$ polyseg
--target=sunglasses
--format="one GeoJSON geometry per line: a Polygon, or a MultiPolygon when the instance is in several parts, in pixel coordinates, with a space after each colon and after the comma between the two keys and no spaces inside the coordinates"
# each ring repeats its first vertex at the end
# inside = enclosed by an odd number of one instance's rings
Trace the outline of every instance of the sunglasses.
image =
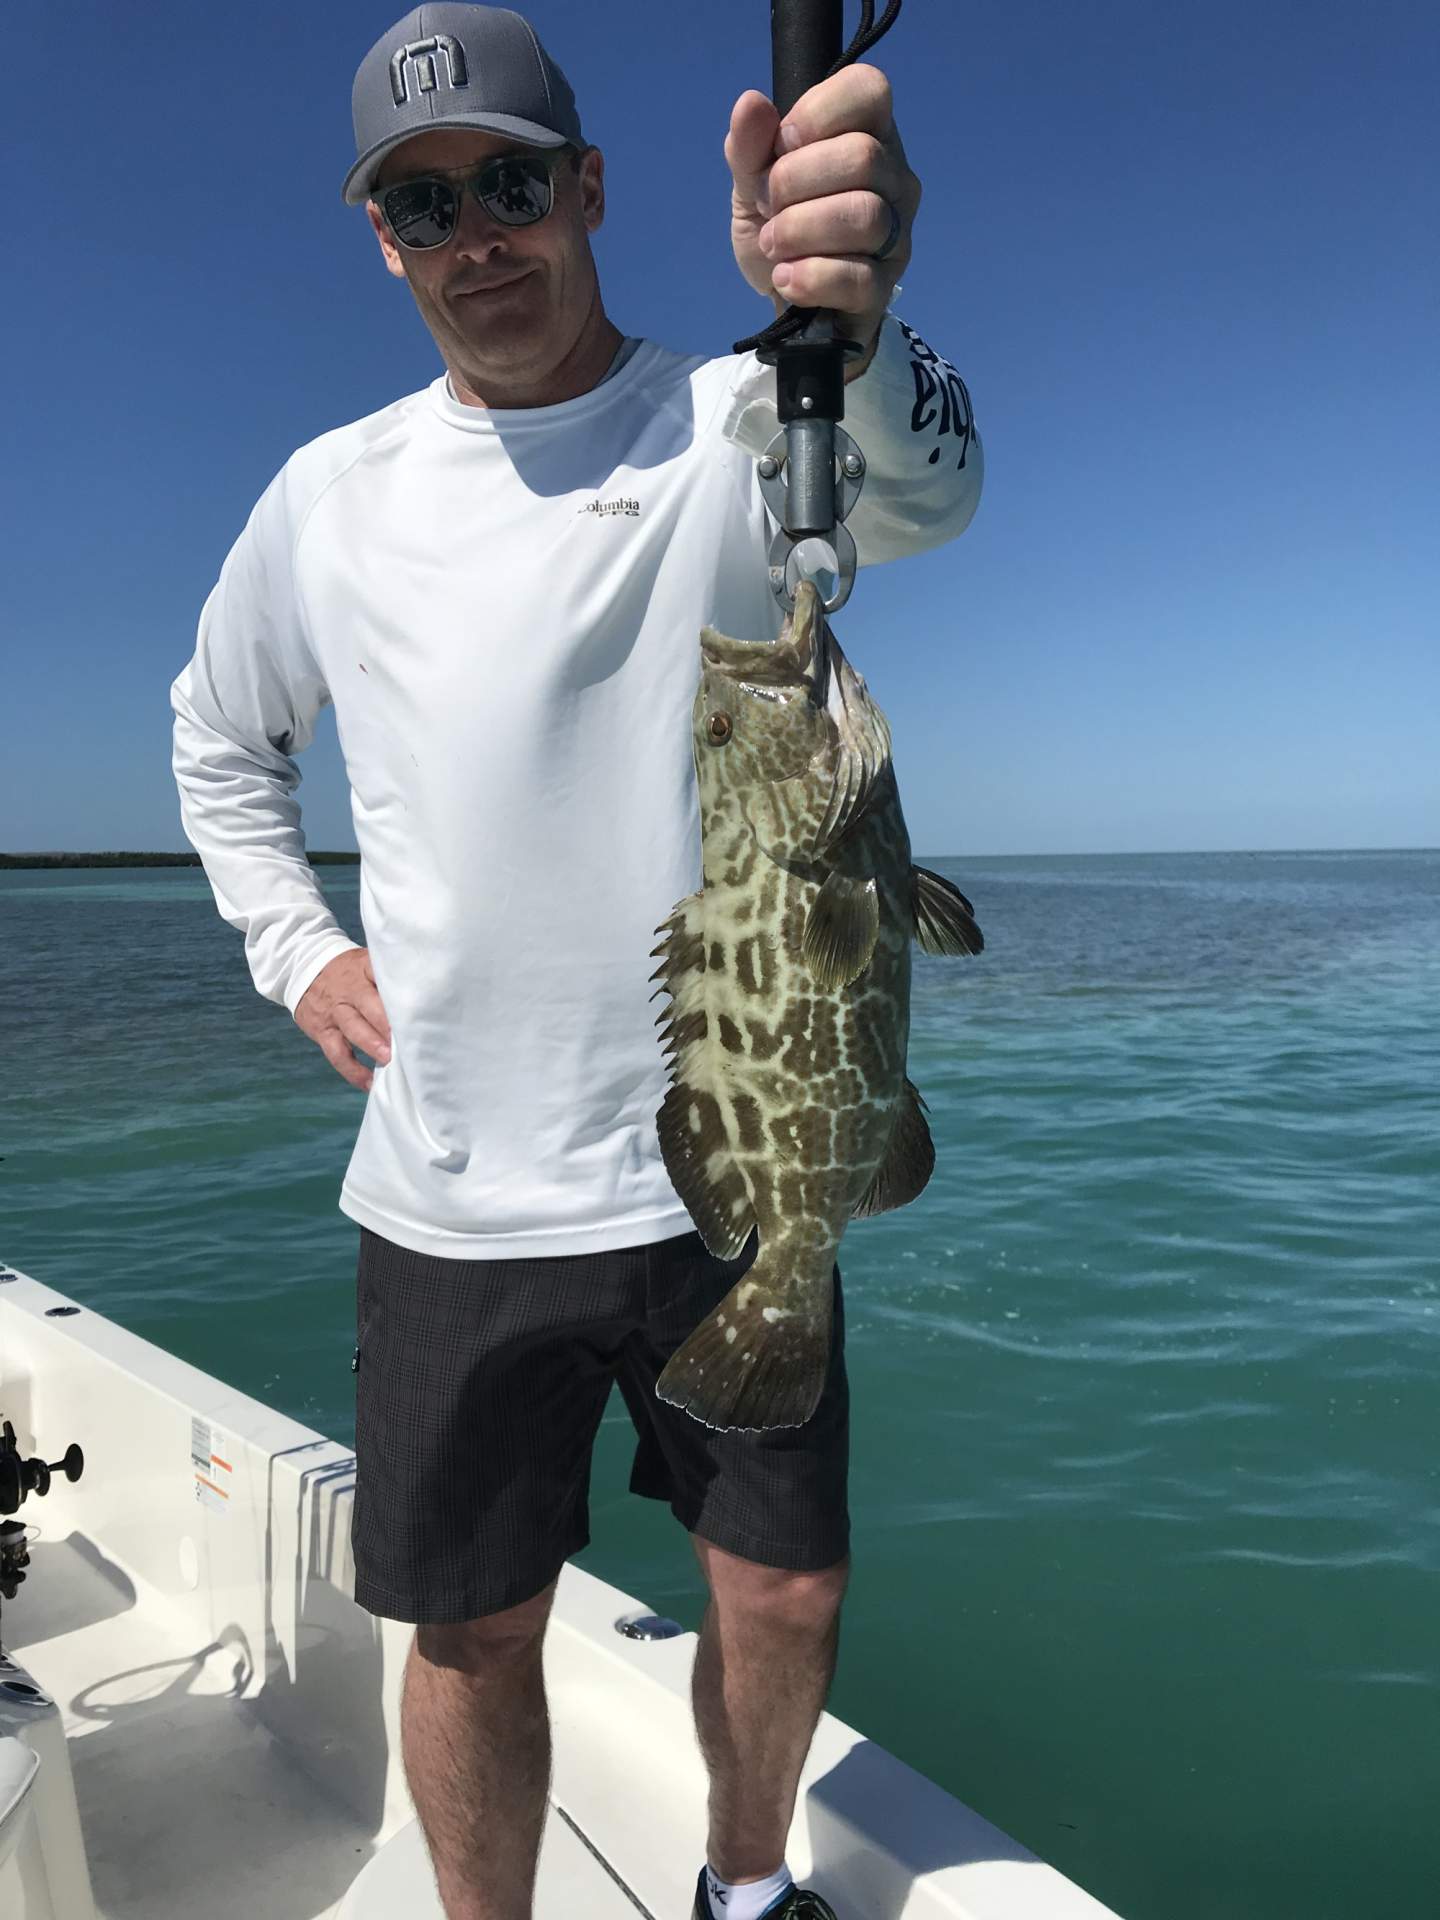
{"type": "Polygon", "coordinates": [[[374,196],[397,243],[410,250],[425,250],[441,246],[451,238],[459,222],[463,192],[467,187],[491,218],[511,228],[532,225],[545,217],[553,207],[556,157],[520,154],[496,157],[459,181],[440,175],[420,176],[381,190],[374,196]]]}

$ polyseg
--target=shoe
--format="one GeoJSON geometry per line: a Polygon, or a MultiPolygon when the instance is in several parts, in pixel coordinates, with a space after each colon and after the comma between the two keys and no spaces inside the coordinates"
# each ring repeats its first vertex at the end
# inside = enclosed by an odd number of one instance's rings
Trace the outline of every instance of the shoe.
{"type": "MultiPolygon", "coordinates": [[[[808,1889],[792,1887],[778,1902],[766,1910],[762,1920],[838,1920],[834,1911],[822,1897],[808,1889]]],[[[702,1867],[698,1878],[695,1904],[692,1920],[716,1920],[706,1889],[706,1870],[702,1867]]]]}

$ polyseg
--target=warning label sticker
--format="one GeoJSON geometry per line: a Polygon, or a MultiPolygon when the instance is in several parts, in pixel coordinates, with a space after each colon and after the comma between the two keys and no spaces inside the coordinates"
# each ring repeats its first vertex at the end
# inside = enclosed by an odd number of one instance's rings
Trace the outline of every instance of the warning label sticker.
{"type": "Polygon", "coordinates": [[[198,1503],[215,1511],[228,1511],[233,1470],[232,1462],[228,1457],[231,1449],[225,1435],[205,1421],[192,1417],[190,1448],[195,1497],[198,1503]]]}

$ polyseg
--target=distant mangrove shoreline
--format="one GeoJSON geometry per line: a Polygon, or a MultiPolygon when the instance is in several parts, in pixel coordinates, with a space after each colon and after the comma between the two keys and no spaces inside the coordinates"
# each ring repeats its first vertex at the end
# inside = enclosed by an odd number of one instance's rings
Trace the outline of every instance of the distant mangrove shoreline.
{"type": "MultiPolygon", "coordinates": [[[[56,851],[28,853],[0,853],[0,870],[15,869],[185,867],[199,867],[202,863],[195,852],[143,852],[131,851],[75,852],[56,851]]],[[[359,852],[316,850],[307,854],[310,865],[359,865],[359,852]]]]}

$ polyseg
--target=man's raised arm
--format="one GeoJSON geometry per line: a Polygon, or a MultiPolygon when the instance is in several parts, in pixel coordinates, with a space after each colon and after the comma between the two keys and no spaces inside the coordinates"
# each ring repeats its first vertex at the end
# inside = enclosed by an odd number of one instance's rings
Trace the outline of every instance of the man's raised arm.
{"type": "MultiPolygon", "coordinates": [[[[752,89],[736,102],[724,148],[731,175],[732,244],[738,266],[748,283],[782,310],[787,303],[831,309],[844,332],[864,346],[864,355],[846,366],[845,428],[860,445],[868,467],[863,489],[847,523],[862,566],[938,547],[964,530],[976,510],[983,480],[983,456],[964,384],[957,370],[888,310],[909,259],[922,186],[908,163],[895,122],[890,82],[878,68],[861,63],[844,68],[803,94],[782,121],[768,98],[752,89]]],[[[773,372],[751,354],[740,363],[721,431],[754,456],[764,452],[777,430],[773,372]]]]}

